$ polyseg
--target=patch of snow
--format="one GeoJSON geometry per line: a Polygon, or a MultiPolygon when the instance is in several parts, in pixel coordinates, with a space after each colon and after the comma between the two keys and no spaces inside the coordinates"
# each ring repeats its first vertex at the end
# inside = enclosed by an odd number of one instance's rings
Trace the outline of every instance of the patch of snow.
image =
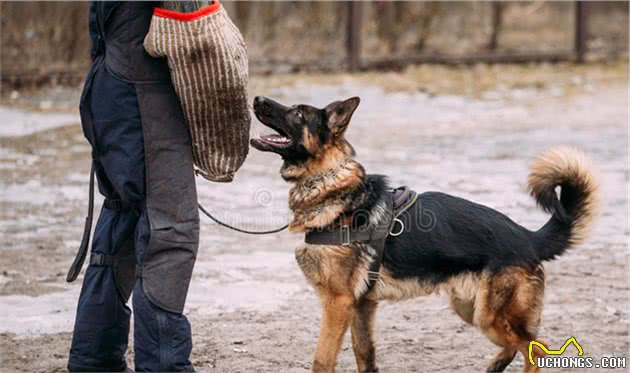
{"type": "MultiPolygon", "coordinates": [[[[223,255],[210,262],[198,262],[195,267],[194,275],[188,295],[185,313],[193,317],[218,314],[223,312],[244,311],[272,312],[284,304],[297,292],[302,291],[305,282],[285,281],[278,281],[277,272],[291,271],[294,264],[292,255],[285,253],[255,252],[245,255],[223,255]],[[216,273],[209,273],[217,269],[221,269],[218,278],[216,273]]],[[[14,333],[20,336],[29,336],[72,331],[80,288],[81,279],[72,285],[67,285],[66,290],[34,297],[21,295],[0,296],[0,333],[14,333]]]]}
{"type": "Polygon", "coordinates": [[[15,203],[26,203],[36,205],[41,205],[69,199],[74,199],[78,200],[86,198],[88,193],[87,180],[84,185],[66,185],[62,186],[56,185],[44,185],[38,180],[34,179],[22,184],[0,184],[2,191],[0,195],[0,201],[5,201],[15,203]]]}
{"type": "Polygon", "coordinates": [[[18,109],[4,107],[0,107],[0,116],[1,120],[0,127],[0,137],[17,137],[29,135],[38,132],[50,129],[78,123],[80,119],[78,114],[58,113],[39,113],[26,111],[18,109]]]}
{"type": "Polygon", "coordinates": [[[0,297],[0,314],[1,318],[0,327],[0,332],[5,333],[14,333],[20,336],[32,336],[36,335],[57,333],[71,331],[73,326],[75,311],[80,289],[77,285],[69,290],[47,294],[35,297],[22,295],[12,295],[0,297]]]}

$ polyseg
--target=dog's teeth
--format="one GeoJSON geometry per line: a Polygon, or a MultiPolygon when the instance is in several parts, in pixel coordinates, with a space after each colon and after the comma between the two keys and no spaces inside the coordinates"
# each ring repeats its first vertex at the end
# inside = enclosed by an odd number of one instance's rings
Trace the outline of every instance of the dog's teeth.
{"type": "Polygon", "coordinates": [[[262,136],[263,140],[274,143],[279,144],[285,144],[290,143],[290,139],[286,137],[279,135],[269,135],[265,136],[262,136]]]}
{"type": "Polygon", "coordinates": [[[283,136],[273,135],[269,135],[271,136],[265,136],[265,140],[275,143],[280,144],[285,144],[289,142],[290,140],[287,138],[283,136]]]}

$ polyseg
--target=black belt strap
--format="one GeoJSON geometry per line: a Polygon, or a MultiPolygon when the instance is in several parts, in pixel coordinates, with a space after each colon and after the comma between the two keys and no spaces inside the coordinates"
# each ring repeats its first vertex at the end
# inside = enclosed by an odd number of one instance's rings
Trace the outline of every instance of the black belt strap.
{"type": "Polygon", "coordinates": [[[123,201],[120,199],[105,199],[103,203],[103,207],[111,210],[118,211],[124,210],[126,206],[123,205],[123,201]]]}
{"type": "Polygon", "coordinates": [[[96,253],[92,253],[90,257],[90,265],[99,266],[111,266],[113,265],[115,260],[115,256],[111,255],[107,255],[96,253]]]}
{"type": "Polygon", "coordinates": [[[134,204],[132,204],[121,199],[114,199],[106,198],[103,203],[103,207],[110,210],[119,212],[120,211],[125,211],[132,210],[138,217],[144,209],[146,205],[144,201],[134,204]]]}
{"type": "Polygon", "coordinates": [[[88,208],[88,212],[85,221],[83,236],[77,253],[73,262],[68,272],[66,279],[67,282],[73,282],[78,276],[85,261],[90,241],[90,237],[93,218],[94,192],[94,186],[95,164],[94,159],[91,165],[89,187],[88,208]]]}
{"type": "MultiPolygon", "coordinates": [[[[82,239],[78,250],[74,260],[68,272],[66,279],[67,282],[73,282],[79,275],[86,258],[90,242],[93,218],[94,202],[95,178],[95,161],[93,160],[91,166],[89,184],[88,209],[82,239]]],[[[103,207],[111,210],[118,211],[130,209],[132,206],[119,199],[112,199],[106,198],[103,203],[103,207]]],[[[113,264],[113,255],[110,260],[106,257],[111,257],[101,254],[92,254],[90,260],[90,264],[95,265],[109,265],[113,264]]],[[[133,210],[138,214],[139,207],[133,210]]]]}
{"type": "Polygon", "coordinates": [[[348,225],[329,230],[315,230],[307,232],[305,236],[305,242],[309,244],[324,245],[347,245],[356,242],[371,242],[386,237],[389,232],[385,229],[385,225],[383,225],[384,231],[376,228],[364,230],[360,227],[355,230],[348,225]]]}
{"type": "Polygon", "coordinates": [[[371,247],[376,251],[376,255],[368,268],[367,279],[367,288],[365,294],[367,294],[374,286],[380,277],[380,267],[381,267],[384,255],[386,238],[384,238],[370,243],[371,247]]]}

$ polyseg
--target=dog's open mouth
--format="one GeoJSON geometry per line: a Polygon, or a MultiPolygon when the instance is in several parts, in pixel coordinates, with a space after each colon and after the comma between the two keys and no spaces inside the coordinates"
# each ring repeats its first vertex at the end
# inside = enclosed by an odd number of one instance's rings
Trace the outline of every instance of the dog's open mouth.
{"type": "Polygon", "coordinates": [[[263,122],[267,126],[277,131],[277,134],[273,134],[261,135],[260,137],[251,139],[251,145],[260,150],[267,150],[282,149],[287,148],[291,145],[292,141],[290,137],[280,129],[274,127],[274,126],[267,124],[263,122]]]}
{"type": "Polygon", "coordinates": [[[261,135],[260,137],[251,139],[250,144],[259,150],[268,151],[278,150],[290,147],[292,143],[292,139],[289,135],[276,125],[272,124],[272,121],[267,121],[266,118],[260,115],[256,115],[261,122],[261,123],[277,132],[276,134],[271,134],[261,135]]]}
{"type": "Polygon", "coordinates": [[[257,143],[275,147],[279,147],[283,148],[287,147],[291,145],[291,140],[289,137],[282,134],[271,134],[267,135],[263,135],[259,137],[251,140],[257,143]]]}
{"type": "Polygon", "coordinates": [[[292,139],[285,128],[284,117],[286,111],[285,107],[271,100],[261,97],[257,97],[254,101],[254,112],[258,120],[264,125],[275,131],[277,133],[263,135],[257,138],[253,138],[250,142],[252,146],[261,151],[273,151],[278,152],[281,150],[288,148],[292,145],[292,139]]]}

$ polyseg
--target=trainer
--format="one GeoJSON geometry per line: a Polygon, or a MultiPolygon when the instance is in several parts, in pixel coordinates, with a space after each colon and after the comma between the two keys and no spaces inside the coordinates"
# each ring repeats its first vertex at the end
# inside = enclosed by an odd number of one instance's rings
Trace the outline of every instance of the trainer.
{"type": "MultiPolygon", "coordinates": [[[[127,350],[131,311],[126,304],[133,289],[135,370],[140,371],[193,371],[189,358],[192,348],[190,323],[182,313],[198,247],[199,224],[190,135],[172,85],[166,60],[149,57],[143,47],[143,39],[148,31],[155,2],[96,2],[91,5],[89,19],[93,63],[82,93],[80,108],[83,131],[92,148],[92,178],[96,175],[99,191],[106,199],[96,225],[88,267],[85,274],[79,300],[68,365],[69,371],[123,371],[127,369],[125,354],[127,350]]],[[[87,251],[91,218],[88,213],[87,232],[67,280],[72,281],[78,274],[87,251]]]]}

